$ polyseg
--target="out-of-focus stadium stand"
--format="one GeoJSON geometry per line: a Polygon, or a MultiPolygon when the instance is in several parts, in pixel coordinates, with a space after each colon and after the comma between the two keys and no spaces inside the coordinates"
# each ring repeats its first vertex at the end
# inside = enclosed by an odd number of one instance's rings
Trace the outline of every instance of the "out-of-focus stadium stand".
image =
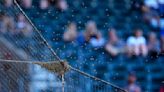
{"type": "MultiPolygon", "coordinates": [[[[137,83],[141,88],[143,92],[159,92],[160,86],[162,85],[162,81],[164,81],[164,66],[163,68],[164,60],[163,51],[156,52],[155,56],[151,55],[143,56],[135,56],[129,57],[124,53],[119,54],[115,56],[110,55],[104,48],[104,46],[96,48],[92,46],[87,42],[81,45],[76,40],[69,42],[64,42],[63,37],[69,23],[74,22],[77,26],[78,34],[84,32],[87,22],[91,20],[95,22],[102,35],[103,38],[107,40],[108,38],[108,28],[115,28],[118,35],[125,44],[125,40],[133,33],[133,29],[138,28],[143,30],[143,34],[146,39],[148,38],[148,34],[153,31],[157,35],[157,39],[161,39],[160,44],[161,50],[164,42],[162,42],[163,34],[163,28],[162,24],[163,18],[163,12],[164,8],[159,9],[155,9],[151,7],[147,7],[145,3],[147,1],[152,1],[150,0],[134,0],[73,0],[55,0],[50,1],[42,0],[33,0],[32,2],[32,6],[28,5],[31,0],[19,0],[19,2],[22,6],[24,10],[32,21],[37,27],[48,41],[53,47],[60,57],[68,60],[71,65],[85,72],[89,73],[98,77],[112,82],[120,86],[125,87],[127,81],[125,81],[129,71],[133,71],[136,72],[137,79],[137,83]],[[51,2],[50,4],[41,5],[40,2],[48,3],[51,2]],[[152,20],[147,18],[146,16],[151,16],[149,15],[153,16],[152,20]],[[158,24],[159,20],[162,21],[158,24]],[[153,23],[156,26],[152,26],[153,23]],[[60,6],[60,1],[62,2],[60,6]],[[155,15],[155,20],[153,19],[155,15]]],[[[19,33],[15,35],[11,33],[6,39],[13,44],[18,48],[27,47],[22,49],[27,53],[33,56],[37,56],[36,58],[38,59],[46,54],[42,47],[38,50],[43,53],[37,53],[38,51],[35,52],[35,48],[29,52],[29,48],[27,44],[31,44],[35,47],[38,44],[34,41],[29,39],[36,35],[29,32],[29,28],[27,28],[28,32],[24,34],[20,39],[14,39],[19,33]]],[[[0,19],[5,16],[3,13],[8,13],[9,10],[12,9],[12,6],[8,7],[0,7],[4,10],[1,13],[0,19]]],[[[5,32],[1,31],[2,36],[6,35],[5,32]]],[[[19,26],[19,19],[15,22],[19,26]]],[[[21,20],[22,18],[20,14],[20,24],[21,26],[21,20]]],[[[162,2],[160,7],[164,6],[162,2]]],[[[2,25],[4,23],[1,21],[2,25]]]]}

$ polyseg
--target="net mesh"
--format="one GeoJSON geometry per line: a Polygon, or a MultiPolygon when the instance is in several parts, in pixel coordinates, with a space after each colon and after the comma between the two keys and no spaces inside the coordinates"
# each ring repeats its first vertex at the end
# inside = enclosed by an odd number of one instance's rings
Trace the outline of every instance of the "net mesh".
{"type": "Polygon", "coordinates": [[[86,74],[80,71],[73,68],[71,68],[65,75],[63,79],[60,75],[59,75],[49,71],[43,67],[39,66],[30,62],[53,62],[57,61],[58,57],[57,59],[55,55],[51,48],[43,38],[38,31],[28,20],[24,15],[18,6],[17,6],[15,2],[11,7],[7,7],[5,4],[5,0],[0,0],[0,55],[0,91],[3,92],[125,92],[125,91],[116,86],[112,85],[111,84],[107,82],[86,74]],[[10,60],[11,62],[6,61],[6,60],[10,60]],[[17,61],[21,61],[22,62],[17,62],[17,61]]]}
{"type": "MultiPolygon", "coordinates": [[[[10,40],[11,44],[12,44],[17,48],[26,52],[27,55],[23,57],[19,57],[22,58],[23,60],[36,61],[36,60],[43,61],[51,61],[55,60],[52,53],[47,46],[46,46],[44,41],[43,40],[36,31],[32,31],[34,30],[31,25],[25,18],[22,13],[18,10],[17,6],[14,5],[12,10],[4,9],[3,2],[3,0],[0,1],[1,5],[1,18],[2,22],[8,22],[3,25],[1,25],[5,27],[5,29],[0,31],[4,33],[1,34],[1,39],[2,37],[8,40],[10,40]],[[14,24],[17,22],[20,22],[15,26],[14,24]],[[25,25],[24,23],[25,20],[25,25]]],[[[12,53],[12,51],[9,51],[5,53],[12,53]]],[[[14,49],[15,51],[18,49],[14,49]]],[[[14,60],[17,59],[16,57],[14,60]]],[[[11,59],[13,58],[8,58],[11,59]]]]}

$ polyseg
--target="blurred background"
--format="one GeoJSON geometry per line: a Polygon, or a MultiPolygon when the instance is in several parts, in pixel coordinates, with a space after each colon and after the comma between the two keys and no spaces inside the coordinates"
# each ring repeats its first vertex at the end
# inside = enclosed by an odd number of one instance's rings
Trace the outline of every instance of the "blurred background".
{"type": "MultiPolygon", "coordinates": [[[[62,59],[68,60],[69,64],[85,72],[107,81],[109,81],[119,86],[128,90],[128,92],[164,92],[164,66],[163,68],[164,60],[164,0],[95,0],[17,0],[27,15],[42,34],[44,37],[62,59]]],[[[38,35],[34,30],[33,26],[28,22],[24,15],[17,10],[13,0],[2,0],[0,6],[0,37],[1,35],[0,44],[0,57],[4,59],[25,60],[21,57],[25,57],[28,60],[52,61],[54,59],[46,46],[41,46],[38,44],[43,44],[38,35]],[[18,56],[13,56],[16,52],[18,56]],[[11,47],[13,51],[9,51],[11,47]]],[[[37,91],[31,91],[34,92],[57,92],[55,91],[47,91],[44,89],[49,89],[49,86],[34,87],[37,85],[32,85],[32,88],[36,88],[37,91]]],[[[31,80],[39,82],[43,80],[39,80],[39,76],[31,80]]],[[[44,71],[37,68],[36,70],[40,73],[44,71]]],[[[44,81],[45,85],[50,83],[48,81],[44,81]]],[[[44,73],[40,76],[44,76],[48,73],[44,73]]],[[[10,92],[8,91],[3,91],[3,87],[1,92],[10,92]]],[[[51,79],[51,77],[46,77],[47,79],[51,79]]],[[[82,92],[77,89],[77,92],[82,92]]],[[[15,92],[22,92],[20,91],[12,91],[15,92]]]]}

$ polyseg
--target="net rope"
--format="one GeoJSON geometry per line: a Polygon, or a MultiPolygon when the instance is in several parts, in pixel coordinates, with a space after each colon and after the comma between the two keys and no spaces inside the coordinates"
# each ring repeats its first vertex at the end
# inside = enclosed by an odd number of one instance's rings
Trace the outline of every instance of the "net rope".
{"type": "MultiPolygon", "coordinates": [[[[123,89],[117,86],[112,83],[106,81],[91,75],[82,71],[71,66],[69,66],[70,70],[70,71],[65,74],[61,76],[62,86],[62,92],[73,92],[73,91],[75,92],[76,91],[72,89],[72,91],[69,87],[69,90],[64,88],[67,88],[65,87],[65,83],[69,82],[71,80],[67,77],[72,77],[72,72],[74,72],[74,75],[78,77],[78,78],[82,78],[84,80],[80,80],[86,82],[84,81],[88,79],[89,78],[91,83],[92,82],[93,82],[95,88],[92,89],[96,90],[101,89],[105,90],[102,92],[128,92],[123,89]],[[104,84],[99,84],[92,81],[96,81],[97,81],[101,83],[102,83],[104,84]],[[107,85],[112,86],[108,88],[107,88],[104,86],[107,85]],[[100,88],[96,86],[97,85],[101,85],[101,87],[100,88]],[[111,90],[115,89],[114,90],[114,91],[111,90]],[[114,88],[111,88],[112,87],[114,88]],[[112,91],[109,91],[110,90],[112,91]]],[[[23,10],[20,6],[16,0],[14,0],[14,4],[16,5],[17,10],[15,11],[20,11],[26,18],[28,21],[32,26],[37,33],[38,34],[36,38],[35,36],[35,41],[40,43],[41,40],[41,45],[43,45],[43,47],[47,47],[52,54],[50,57],[51,59],[45,61],[43,60],[44,61],[36,60],[17,60],[15,59],[16,60],[7,59],[9,60],[5,59],[0,59],[1,64],[2,63],[6,62],[4,63],[13,63],[11,64],[15,63],[30,64],[36,64],[36,62],[41,62],[39,63],[47,62],[47,61],[51,63],[53,63],[53,61],[62,62],[62,60],[60,58],[48,43],[45,38],[44,38],[40,32],[30,19],[23,10]],[[55,60],[53,58],[54,56],[55,60]]],[[[22,73],[16,68],[17,67],[13,65],[16,70],[17,73],[22,73]]],[[[30,79],[26,78],[24,78],[25,77],[21,75],[22,79],[23,78],[27,81],[31,80],[30,79]]],[[[90,92],[87,90],[89,90],[93,87],[89,88],[86,90],[81,92],[90,92]]],[[[43,48],[40,46],[40,45],[36,47],[38,48],[43,48]]],[[[15,75],[15,78],[17,74],[12,73],[12,75],[15,75]]],[[[81,87],[81,85],[75,85],[73,86],[77,86],[81,87]]],[[[17,36],[15,39],[16,39],[19,37],[17,36]]],[[[11,79],[14,81],[15,81],[15,79],[11,79]]],[[[41,58],[39,57],[35,56],[38,58],[41,58]]],[[[11,66],[7,66],[7,68],[9,67],[11,66]]],[[[71,79],[75,81],[73,78],[71,79]]],[[[9,12],[12,14],[14,13],[9,12]]],[[[86,85],[82,85],[85,86],[86,88],[86,85]]],[[[15,17],[17,16],[15,15],[14,15],[15,17]]],[[[82,87],[81,90],[83,89],[82,87]]],[[[25,47],[24,49],[26,49],[25,47]]],[[[34,55],[33,57],[35,57],[34,55]]]]}

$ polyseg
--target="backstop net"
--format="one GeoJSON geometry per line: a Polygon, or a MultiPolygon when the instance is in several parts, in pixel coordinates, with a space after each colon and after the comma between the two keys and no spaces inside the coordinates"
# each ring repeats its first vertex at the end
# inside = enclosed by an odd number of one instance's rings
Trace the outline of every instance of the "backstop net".
{"type": "MultiPolygon", "coordinates": [[[[127,92],[122,89],[108,82],[95,77],[88,74],[70,66],[68,71],[61,74],[41,65],[42,64],[49,64],[48,68],[49,67],[53,67],[54,62],[57,64],[62,64],[60,59],[48,43],[44,38],[33,22],[24,12],[17,1],[13,1],[13,4],[10,6],[7,5],[8,0],[0,0],[0,92],[127,92]]],[[[60,68],[64,65],[61,65],[60,68]]],[[[45,30],[45,32],[49,29],[45,30]]]]}

